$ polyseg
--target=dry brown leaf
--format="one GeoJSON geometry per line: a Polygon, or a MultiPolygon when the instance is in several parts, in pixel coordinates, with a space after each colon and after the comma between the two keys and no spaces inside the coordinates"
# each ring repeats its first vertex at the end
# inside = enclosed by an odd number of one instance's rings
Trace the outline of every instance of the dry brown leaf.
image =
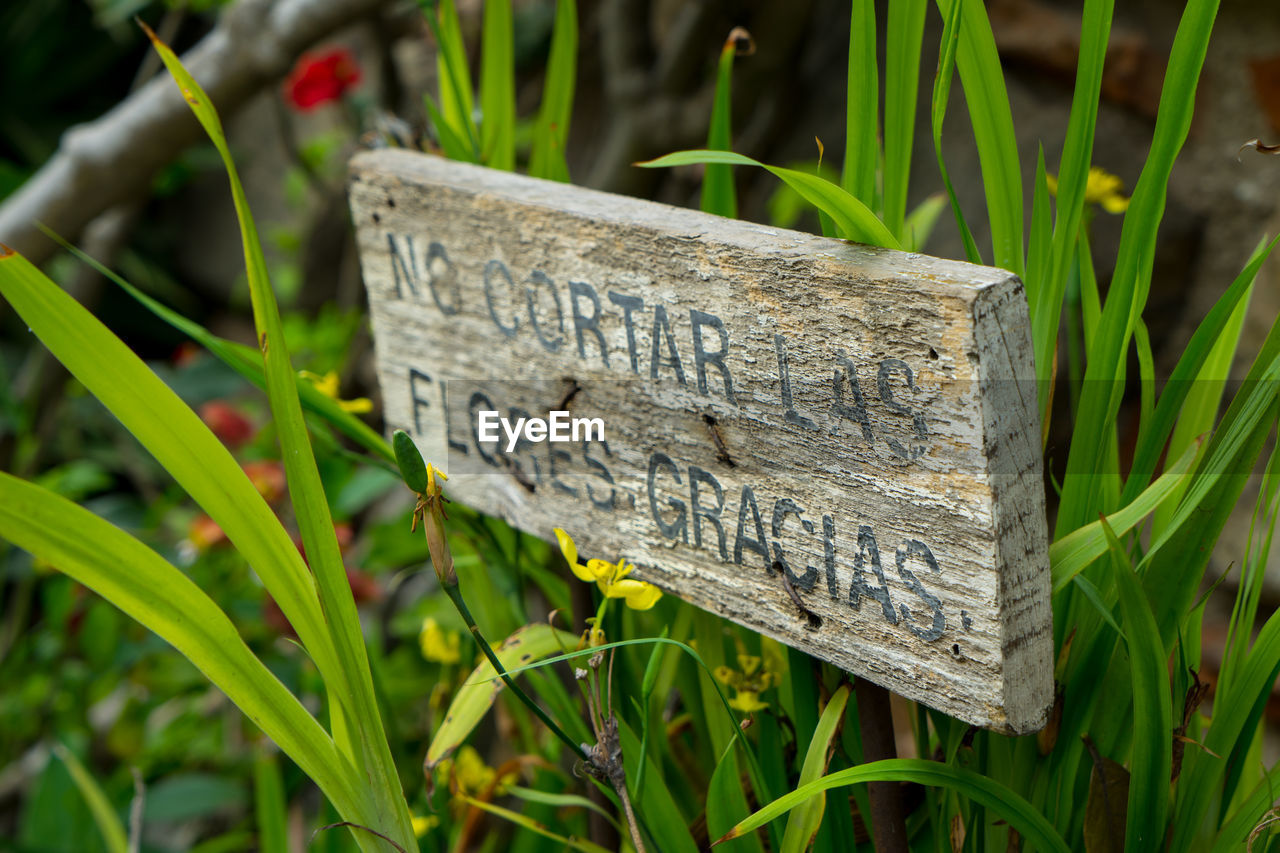
{"type": "Polygon", "coordinates": [[[1130,774],[1124,766],[1100,754],[1091,740],[1086,735],[1085,742],[1094,763],[1090,778],[1084,824],[1084,847],[1087,853],[1124,853],[1127,823],[1127,810],[1130,774]]]}

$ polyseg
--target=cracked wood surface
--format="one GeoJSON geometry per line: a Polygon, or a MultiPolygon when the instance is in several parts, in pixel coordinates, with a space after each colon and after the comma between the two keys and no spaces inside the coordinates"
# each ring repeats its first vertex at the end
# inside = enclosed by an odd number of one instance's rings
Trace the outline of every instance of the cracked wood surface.
{"type": "Polygon", "coordinates": [[[1043,478],[1027,307],[1020,280],[1005,271],[858,245],[489,170],[404,150],[360,153],[351,161],[350,198],[370,304],[387,424],[408,430],[429,460],[448,471],[450,497],[548,540],[557,525],[571,532],[583,556],[634,561],[636,575],[683,599],[968,722],[1016,734],[1042,727],[1052,698],[1052,638],[1043,478]],[[556,408],[603,421],[605,441],[552,442],[484,443],[476,431],[480,411],[544,419],[556,408]]]}

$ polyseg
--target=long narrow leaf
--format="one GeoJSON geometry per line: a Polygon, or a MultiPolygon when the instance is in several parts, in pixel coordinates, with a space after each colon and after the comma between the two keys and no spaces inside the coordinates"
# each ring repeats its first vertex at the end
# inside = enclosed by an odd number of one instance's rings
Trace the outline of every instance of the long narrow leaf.
{"type": "MultiPolygon", "coordinates": [[[[707,150],[731,150],[732,88],[732,73],[738,46],[738,30],[734,30],[727,38],[721,50],[718,62],[713,108],[708,133],[707,150]]],[[[732,166],[725,164],[708,164],[704,172],[700,206],[703,211],[730,218],[737,218],[737,207],[732,166]]]]}
{"type": "Polygon", "coordinates": [[[841,770],[799,787],[759,810],[716,843],[720,843],[754,830],[792,809],[815,794],[841,786],[881,781],[892,782],[903,781],[952,789],[980,804],[1001,817],[1037,850],[1064,853],[1069,849],[1047,820],[1019,794],[996,781],[964,768],[921,759],[888,759],[841,770]]]}
{"type": "Polygon", "coordinates": [[[1239,304],[1251,290],[1260,268],[1280,242],[1280,234],[1269,243],[1255,251],[1249,262],[1200,323],[1171,374],[1150,421],[1141,425],[1134,460],[1124,490],[1125,499],[1141,490],[1150,480],[1159,456],[1192,387],[1191,383],[1200,372],[1239,304]]]}
{"type": "Polygon", "coordinates": [[[485,0],[483,16],[481,84],[481,159],[487,166],[511,172],[515,167],[515,127],[516,121],[514,51],[514,28],[512,16],[511,0],[485,0]]]}
{"type": "MultiPolygon", "coordinates": [[[[729,831],[735,823],[747,817],[750,811],[739,773],[736,754],[739,738],[736,736],[722,755],[714,770],[708,787],[706,801],[706,820],[708,833],[713,838],[729,831]]],[[[734,851],[751,851],[755,853],[763,853],[764,847],[758,838],[754,835],[741,837],[733,847],[734,851]]]]}
{"type": "Polygon", "coordinates": [[[437,43],[437,73],[439,81],[441,108],[440,119],[456,137],[463,141],[470,155],[468,159],[474,162],[479,160],[480,146],[473,115],[472,87],[459,18],[454,0],[438,0],[435,18],[428,14],[427,19],[437,43]]]}
{"type": "Polygon", "coordinates": [[[104,843],[109,853],[128,853],[128,837],[120,818],[101,787],[72,751],[62,744],[54,744],[53,751],[66,767],[73,781],[87,805],[104,843]]]}
{"type": "Polygon", "coordinates": [[[324,677],[338,676],[335,653],[325,627],[312,579],[289,535],[233,457],[193,411],[126,346],[85,309],[22,256],[12,253],[0,257],[0,293],[51,352],[140,442],[220,527],[257,573],[290,622],[324,677]]]}
{"type": "Polygon", "coordinates": [[[967,0],[955,0],[945,18],[938,67],[933,88],[931,108],[931,126],[935,154],[945,190],[960,232],[967,261],[981,265],[982,259],[974,238],[962,211],[946,166],[941,141],[946,112],[949,101],[959,41],[963,9],[967,0]]]}
{"type": "Polygon", "coordinates": [[[905,226],[905,222],[918,95],[919,75],[927,0],[889,0],[887,14],[884,122],[883,217],[886,227],[905,244],[922,245],[924,239],[912,240],[905,226]]]}
{"type": "MultiPolygon", "coordinates": [[[[260,353],[251,347],[216,336],[199,324],[168,308],[77,247],[66,242],[51,232],[44,232],[82,261],[113,282],[160,319],[208,350],[229,367],[260,388],[265,388],[265,373],[260,353]]],[[[316,388],[315,384],[299,375],[295,383],[304,408],[317,415],[368,451],[393,465],[396,460],[388,442],[361,420],[343,408],[339,403],[316,388]]]]}
{"type": "MultiPolygon", "coordinates": [[[[956,62],[961,77],[979,154],[993,244],[994,264],[1021,276],[1024,272],[1023,205],[1020,163],[1009,100],[998,55],[985,8],[981,0],[967,0],[963,5],[956,62]]],[[[959,0],[937,0],[938,7],[944,19],[959,0]]]]}
{"type": "Polygon", "coordinates": [[[316,782],[341,813],[353,820],[367,819],[354,772],[316,721],[248,649],[225,613],[181,572],[137,540],[79,506],[36,485],[0,471],[0,536],[46,561],[94,591],[175,647],[218,687],[316,782]]]}
{"type": "Polygon", "coordinates": [[[332,518],[307,433],[279,314],[254,221],[217,115],[208,98],[169,47],[152,36],[153,44],[224,161],[239,222],[258,340],[264,357],[267,391],[280,440],[290,495],[328,628],[340,666],[341,678],[326,684],[342,706],[331,709],[335,736],[341,744],[354,734],[354,755],[362,772],[369,777],[378,813],[373,828],[406,847],[414,843],[411,821],[398,776],[390,755],[373,686],[361,625],[336,538],[332,518]]]}
{"type": "Polygon", "coordinates": [[[561,849],[579,851],[579,853],[607,853],[606,849],[588,840],[562,836],[550,829],[545,825],[521,813],[510,810],[486,801],[463,795],[462,800],[471,806],[499,817],[538,835],[545,837],[562,845],[561,849]]]}
{"type": "MultiPolygon", "coordinates": [[[[844,719],[845,710],[850,694],[850,685],[844,684],[834,693],[824,709],[816,727],[805,756],[797,786],[802,786],[816,781],[825,773],[839,728],[844,719]]],[[[824,792],[815,795],[792,809],[785,829],[781,850],[785,853],[801,853],[808,848],[821,825],[825,810],[826,797],[824,792]]]]}
{"type": "Polygon", "coordinates": [[[736,165],[750,165],[765,168],[834,220],[843,237],[861,242],[895,249],[900,248],[898,241],[866,205],[837,185],[821,177],[803,172],[764,164],[743,155],[726,151],[691,150],[672,153],[637,165],[648,168],[658,168],[685,165],[718,163],[736,165]]]}
{"type": "MultiPolygon", "coordinates": [[[[846,145],[842,176],[842,188],[869,208],[875,205],[875,179],[879,158],[878,135],[878,94],[877,47],[875,9],[872,0],[852,0],[847,75],[846,108],[846,145]]],[[[890,232],[897,233],[891,225],[890,232]]]]}
{"type": "Polygon", "coordinates": [[[1047,408],[1062,304],[1083,214],[1088,174],[1091,162],[1104,66],[1113,14],[1114,0],[1086,0],[1083,10],[1078,64],[1070,117],[1058,172],[1057,217],[1049,262],[1043,276],[1029,277],[1028,294],[1042,421],[1048,423],[1047,408]]]}
{"type": "MultiPolygon", "coordinates": [[[[434,734],[426,755],[425,766],[429,769],[454,753],[493,705],[504,686],[492,664],[486,659],[479,664],[462,688],[455,694],[445,715],[444,722],[434,734]]],[[[509,668],[516,663],[527,664],[532,661],[537,661],[563,648],[577,643],[577,636],[554,628],[544,623],[536,623],[522,628],[506,639],[500,648],[495,649],[498,659],[509,674],[515,671],[509,668]]]]}
{"type": "Polygon", "coordinates": [[[1123,391],[1125,365],[1130,333],[1146,302],[1154,256],[1157,230],[1164,211],[1169,178],[1177,156],[1189,132],[1198,81],[1219,0],[1190,0],[1183,14],[1172,49],[1151,150],[1126,213],[1115,272],[1094,344],[1090,349],[1080,407],[1071,445],[1057,524],[1058,536],[1089,522],[1099,512],[1109,510],[1102,504],[1104,469],[1101,457],[1108,444],[1098,439],[1113,429],[1123,391]]]}
{"type": "Polygon", "coordinates": [[[578,25],[576,0],[557,0],[555,20],[540,110],[535,127],[529,170],[531,176],[566,182],[570,179],[565,152],[574,97],[578,40],[578,25]]]}
{"type": "MultiPolygon", "coordinates": [[[[1101,520],[1076,529],[1052,544],[1049,551],[1054,593],[1062,592],[1075,576],[1107,551],[1109,547],[1101,520]]],[[[1106,522],[1117,534],[1124,535],[1173,496],[1181,493],[1182,485],[1196,458],[1199,447],[1198,442],[1187,449],[1179,459],[1154,483],[1131,503],[1106,518],[1106,522]]]]}
{"type": "Polygon", "coordinates": [[[1125,844],[1127,851],[1157,848],[1164,840],[1169,804],[1169,785],[1172,757],[1172,699],[1166,657],[1156,622],[1125,549],[1103,518],[1101,524],[1115,559],[1117,588],[1131,675],[1134,727],[1125,844]]]}
{"type": "Polygon", "coordinates": [[[260,749],[254,761],[254,811],[257,824],[259,853],[289,853],[287,804],[278,760],[273,753],[260,749]]]}

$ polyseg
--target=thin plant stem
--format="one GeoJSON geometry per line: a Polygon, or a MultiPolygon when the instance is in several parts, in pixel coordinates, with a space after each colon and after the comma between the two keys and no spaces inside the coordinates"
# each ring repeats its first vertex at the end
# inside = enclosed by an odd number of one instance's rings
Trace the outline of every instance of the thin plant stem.
{"type": "Polygon", "coordinates": [[[445,591],[466,624],[477,644],[498,675],[517,698],[521,701],[566,745],[584,760],[590,762],[590,755],[578,744],[526,693],[513,680],[480,630],[461,595],[459,586],[455,584],[444,586],[445,591]]]}

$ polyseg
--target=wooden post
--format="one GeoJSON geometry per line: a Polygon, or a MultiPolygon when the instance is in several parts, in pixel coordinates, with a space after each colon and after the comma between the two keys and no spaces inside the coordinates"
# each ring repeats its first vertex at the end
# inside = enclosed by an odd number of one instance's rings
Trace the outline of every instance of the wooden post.
{"type": "MultiPolygon", "coordinates": [[[[889,691],[864,678],[857,678],[855,684],[864,761],[868,763],[897,757],[896,746],[889,691]]],[[[868,789],[871,811],[869,820],[874,849],[879,853],[907,853],[908,849],[901,786],[899,782],[869,782],[868,789]]]]}

